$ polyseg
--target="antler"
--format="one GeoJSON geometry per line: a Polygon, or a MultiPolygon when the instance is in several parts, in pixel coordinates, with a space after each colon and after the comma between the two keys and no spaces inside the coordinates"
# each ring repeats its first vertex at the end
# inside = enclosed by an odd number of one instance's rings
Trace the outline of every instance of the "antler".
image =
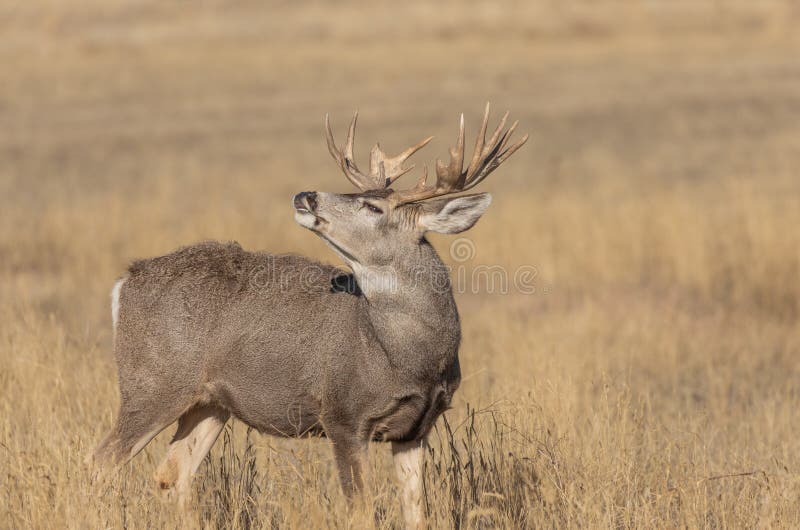
{"type": "Polygon", "coordinates": [[[463,113],[460,119],[460,128],[456,146],[450,148],[450,162],[446,165],[437,159],[436,164],[436,185],[427,185],[427,166],[422,176],[415,186],[407,190],[396,191],[390,196],[398,205],[466,191],[476,186],[523,145],[529,139],[527,134],[514,144],[506,147],[518,123],[514,122],[509,129],[503,132],[508,115],[507,111],[487,143],[485,136],[490,112],[490,106],[488,102],[485,108],[484,119],[477,137],[473,156],[466,170],[463,169],[465,128],[463,113]]]}
{"type": "Polygon", "coordinates": [[[403,169],[403,164],[410,156],[430,142],[432,136],[425,139],[394,157],[388,157],[381,149],[377,142],[372,149],[370,155],[369,173],[365,174],[358,169],[355,163],[353,155],[353,146],[354,136],[358,115],[356,111],[351,122],[345,144],[341,149],[337,147],[332,132],[328,115],[325,116],[326,135],[327,143],[330,154],[336,161],[350,182],[363,191],[388,188],[396,179],[413,169],[414,165],[403,169]]]}

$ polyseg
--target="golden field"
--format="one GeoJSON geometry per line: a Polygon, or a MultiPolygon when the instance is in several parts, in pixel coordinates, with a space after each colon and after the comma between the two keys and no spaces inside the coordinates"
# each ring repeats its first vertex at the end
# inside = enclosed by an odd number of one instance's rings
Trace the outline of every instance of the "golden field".
{"type": "MultiPolygon", "coordinates": [[[[301,253],[336,262],[322,242],[294,223],[290,197],[301,190],[345,191],[349,187],[326,153],[321,120],[328,111],[340,136],[354,108],[360,108],[359,152],[363,161],[375,138],[391,153],[431,133],[438,138],[415,158],[428,164],[455,140],[458,112],[466,112],[468,135],[475,130],[485,100],[511,112],[532,140],[481,186],[495,195],[492,207],[466,238],[474,257],[450,260],[457,274],[485,265],[535,272],[533,293],[468,286],[457,296],[463,320],[462,383],[452,410],[438,423],[426,464],[426,507],[431,528],[797,528],[800,524],[800,106],[800,10],[794,2],[492,2],[386,3],[180,2],[81,0],[77,2],[12,2],[0,7],[0,439],[0,528],[398,528],[401,520],[388,447],[373,447],[368,508],[346,509],[326,440],[287,441],[250,434],[241,423],[231,422],[195,480],[196,499],[185,513],[160,498],[151,477],[172,433],[165,431],[110,482],[93,485],[83,459],[111,426],[118,402],[107,293],[128,262],[203,239],[238,240],[245,248],[301,253]]],[[[455,238],[435,237],[434,243],[446,257],[455,238]]]]}

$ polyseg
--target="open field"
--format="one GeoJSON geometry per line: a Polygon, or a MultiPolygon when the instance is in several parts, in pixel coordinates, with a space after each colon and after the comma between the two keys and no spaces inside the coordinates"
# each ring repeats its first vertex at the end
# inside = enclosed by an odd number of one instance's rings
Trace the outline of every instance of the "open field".
{"type": "Polygon", "coordinates": [[[468,259],[449,255],[454,238],[433,237],[439,252],[468,277],[479,264],[535,272],[532,294],[482,283],[467,285],[457,297],[463,321],[462,383],[453,408],[438,425],[427,461],[426,501],[432,528],[686,528],[800,527],[800,10],[794,2],[617,2],[437,3],[369,4],[345,3],[182,2],[80,0],[76,2],[12,2],[0,7],[0,399],[0,528],[217,528],[397,528],[401,520],[388,447],[373,447],[369,497],[375,509],[346,511],[327,441],[278,441],[230,424],[195,481],[197,501],[187,515],[161,500],[150,478],[173,431],[165,432],[105,487],[92,486],[82,460],[110,427],[119,400],[111,344],[108,290],[130,261],[203,239],[238,240],[245,248],[307,254],[329,262],[337,260],[322,242],[295,224],[289,198],[298,190],[348,190],[326,151],[321,126],[326,111],[340,131],[356,106],[360,109],[359,152],[363,160],[375,138],[390,152],[432,133],[438,137],[417,156],[419,162],[445,156],[463,110],[471,135],[487,98],[500,110],[508,108],[531,135],[530,143],[481,186],[495,195],[493,205],[467,237],[468,259]]]}

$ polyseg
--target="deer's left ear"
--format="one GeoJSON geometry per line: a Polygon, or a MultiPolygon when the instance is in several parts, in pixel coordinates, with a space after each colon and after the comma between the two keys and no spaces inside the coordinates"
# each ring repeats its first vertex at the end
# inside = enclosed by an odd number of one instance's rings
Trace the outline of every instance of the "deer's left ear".
{"type": "Polygon", "coordinates": [[[454,198],[445,198],[421,203],[423,208],[419,218],[419,225],[423,231],[432,231],[445,234],[456,234],[469,229],[475,224],[491,203],[492,198],[489,193],[478,193],[480,194],[467,195],[454,198]]]}

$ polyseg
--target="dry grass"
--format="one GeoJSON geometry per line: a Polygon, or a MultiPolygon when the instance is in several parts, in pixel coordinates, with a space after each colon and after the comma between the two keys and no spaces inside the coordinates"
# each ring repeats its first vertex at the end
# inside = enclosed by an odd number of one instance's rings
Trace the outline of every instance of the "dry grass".
{"type": "MultiPolygon", "coordinates": [[[[187,515],[160,501],[149,479],[169,436],[164,433],[106,487],[92,487],[82,458],[110,426],[118,399],[109,343],[108,290],[127,262],[204,238],[235,239],[247,247],[333,258],[319,241],[294,224],[288,198],[299,189],[347,189],[325,154],[319,121],[327,110],[341,126],[354,106],[361,106],[363,152],[377,132],[390,150],[430,132],[439,136],[425,156],[442,153],[462,109],[473,123],[486,97],[511,110],[533,134],[533,142],[487,184],[497,200],[469,237],[477,253],[466,265],[536,266],[535,294],[460,293],[465,332],[461,358],[465,377],[453,408],[437,426],[427,463],[426,500],[432,526],[469,528],[546,527],[800,527],[800,280],[800,69],[799,10],[788,2],[653,2],[533,3],[405,4],[401,14],[387,4],[341,4],[181,3],[83,0],[79,3],[17,3],[0,8],[0,318],[0,528],[396,527],[400,520],[386,447],[374,447],[369,508],[347,513],[325,442],[276,440],[230,426],[196,480],[197,504],[187,515]]],[[[435,238],[444,255],[452,240],[435,238]]]]}

